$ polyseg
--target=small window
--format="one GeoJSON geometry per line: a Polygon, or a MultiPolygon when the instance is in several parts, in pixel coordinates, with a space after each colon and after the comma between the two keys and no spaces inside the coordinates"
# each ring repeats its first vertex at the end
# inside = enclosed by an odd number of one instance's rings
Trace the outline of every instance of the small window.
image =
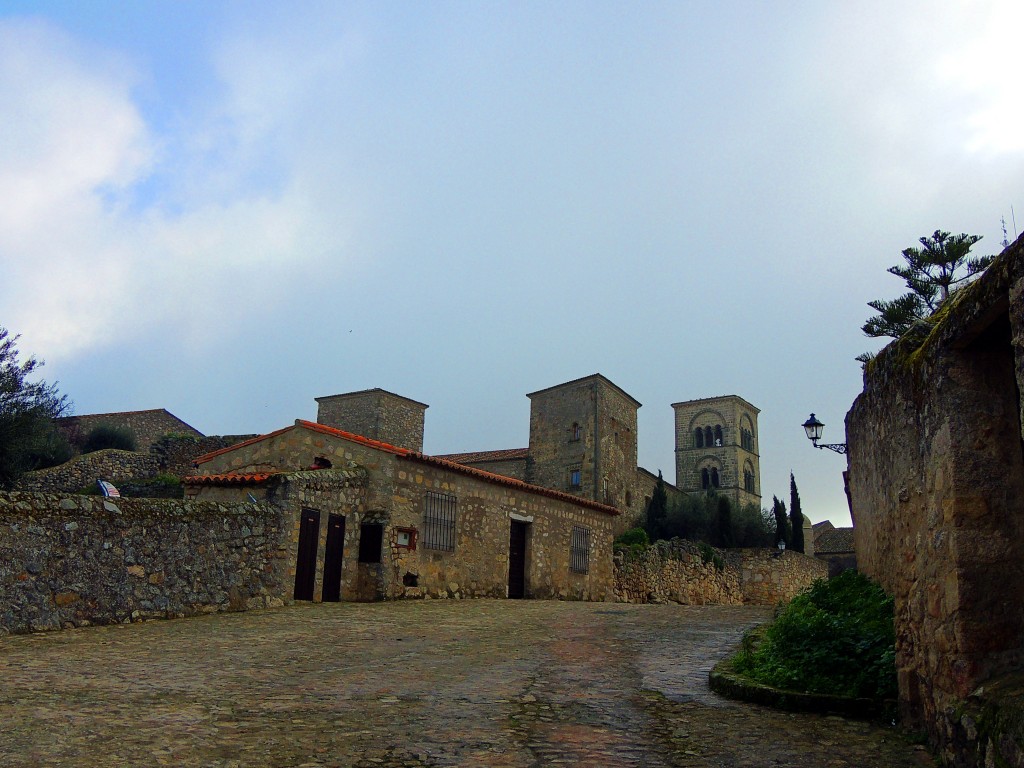
{"type": "Polygon", "coordinates": [[[702,489],[708,489],[710,486],[710,474],[708,468],[701,469],[701,485],[702,489]]]}
{"type": "Polygon", "coordinates": [[[383,536],[383,525],[378,523],[363,523],[360,527],[358,562],[363,563],[381,563],[383,536]]]}
{"type": "Polygon", "coordinates": [[[714,445],[717,447],[721,447],[723,444],[723,431],[721,425],[716,425],[714,429],[714,445]]]}
{"type": "Polygon", "coordinates": [[[573,442],[579,441],[581,438],[581,428],[579,423],[573,422],[570,432],[570,441],[573,442]]]}
{"type": "Polygon", "coordinates": [[[581,468],[577,466],[569,468],[569,487],[572,489],[577,489],[581,488],[581,468]]]}
{"type": "Polygon", "coordinates": [[[747,492],[752,494],[755,493],[755,485],[754,476],[752,472],[745,470],[744,473],[744,487],[747,492]]]}
{"type": "Polygon", "coordinates": [[[580,526],[573,526],[571,535],[570,552],[570,570],[577,573],[588,573],[589,569],[590,541],[590,529],[580,526]]]}
{"type": "Polygon", "coordinates": [[[428,492],[425,497],[422,533],[422,543],[425,548],[446,551],[455,551],[456,496],[434,492],[428,492]]]}
{"type": "Polygon", "coordinates": [[[698,448],[704,448],[704,434],[703,429],[699,427],[695,429],[695,446],[698,448]]]}
{"type": "Polygon", "coordinates": [[[717,468],[711,468],[711,486],[714,488],[720,488],[720,482],[719,473],[717,468]]]}
{"type": "Polygon", "coordinates": [[[709,426],[704,429],[705,437],[705,443],[706,447],[711,447],[714,445],[714,441],[712,428],[709,426]]]}
{"type": "Polygon", "coordinates": [[[627,508],[632,506],[632,500],[630,491],[625,491],[625,505],[627,508]]]}

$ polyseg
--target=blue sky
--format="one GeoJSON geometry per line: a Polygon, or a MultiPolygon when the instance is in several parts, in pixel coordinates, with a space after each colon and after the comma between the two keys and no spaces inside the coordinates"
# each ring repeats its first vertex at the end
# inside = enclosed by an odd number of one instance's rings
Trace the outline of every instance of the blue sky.
{"type": "Polygon", "coordinates": [[[809,517],[847,522],[839,456],[811,449],[799,426],[812,409],[826,424],[826,440],[843,440],[842,421],[862,383],[855,355],[881,345],[859,333],[871,299],[897,296],[900,282],[885,273],[903,249],[937,228],[981,234],[980,253],[998,252],[1004,215],[1012,237],[1024,163],[1019,62],[1013,58],[1023,12],[1012,2],[440,3],[6,2],[0,11],[0,264],[0,318],[83,413],[164,407],[208,434],[267,431],[316,414],[313,397],[379,386],[428,403],[425,450],[436,453],[526,446],[529,392],[599,371],[640,400],[640,463],[674,479],[671,402],[734,393],[761,407],[762,494],[786,496],[792,469],[809,517]]]}

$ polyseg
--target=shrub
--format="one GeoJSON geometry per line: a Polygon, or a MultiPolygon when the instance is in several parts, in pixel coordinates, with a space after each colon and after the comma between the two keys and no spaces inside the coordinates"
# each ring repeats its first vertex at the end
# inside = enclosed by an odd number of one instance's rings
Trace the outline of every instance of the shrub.
{"type": "Polygon", "coordinates": [[[736,669],[754,680],[779,689],[874,699],[894,698],[896,694],[895,653],[893,621],[893,600],[876,584],[855,571],[848,571],[830,580],[819,580],[805,593],[794,598],[764,632],[763,639],[755,649],[747,642],[737,659],[736,669]]]}
{"type": "Polygon", "coordinates": [[[129,429],[108,424],[100,424],[91,430],[86,437],[82,447],[82,453],[88,453],[105,449],[116,449],[130,451],[136,451],[136,439],[133,432],[129,429]]]}
{"type": "Polygon", "coordinates": [[[642,528],[636,527],[621,534],[614,539],[613,546],[616,551],[624,552],[630,557],[635,557],[641,555],[649,547],[650,543],[647,532],[642,528]]]}

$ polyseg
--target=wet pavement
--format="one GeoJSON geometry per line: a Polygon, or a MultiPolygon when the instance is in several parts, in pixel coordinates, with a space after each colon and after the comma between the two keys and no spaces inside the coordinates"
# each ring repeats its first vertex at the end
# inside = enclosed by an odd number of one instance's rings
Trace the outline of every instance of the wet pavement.
{"type": "Polygon", "coordinates": [[[744,630],[768,618],[768,610],[748,607],[602,604],[547,601],[432,601],[365,604],[305,604],[274,610],[0,638],[0,766],[384,766],[846,766],[890,768],[933,765],[928,753],[895,728],[817,715],[796,715],[723,699],[707,689],[707,675],[712,665],[732,651],[744,630]]]}

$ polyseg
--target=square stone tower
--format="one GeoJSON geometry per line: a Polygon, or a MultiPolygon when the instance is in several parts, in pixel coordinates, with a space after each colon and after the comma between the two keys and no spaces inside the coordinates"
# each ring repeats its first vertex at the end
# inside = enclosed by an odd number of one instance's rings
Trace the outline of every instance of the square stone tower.
{"type": "Polygon", "coordinates": [[[736,507],[748,504],[761,505],[757,417],[760,410],[737,395],[685,401],[673,404],[675,419],[676,486],[682,491],[690,493],[714,490],[727,496],[736,507]]]}
{"type": "Polygon", "coordinates": [[[595,374],[528,394],[531,401],[530,434],[527,467],[527,481],[540,486],[561,490],[622,509],[632,509],[638,505],[635,488],[637,475],[637,412],[641,404],[601,374],[595,374]]]}
{"type": "Polygon", "coordinates": [[[379,388],[315,398],[318,405],[317,423],[422,453],[426,404],[403,397],[379,388]]]}

